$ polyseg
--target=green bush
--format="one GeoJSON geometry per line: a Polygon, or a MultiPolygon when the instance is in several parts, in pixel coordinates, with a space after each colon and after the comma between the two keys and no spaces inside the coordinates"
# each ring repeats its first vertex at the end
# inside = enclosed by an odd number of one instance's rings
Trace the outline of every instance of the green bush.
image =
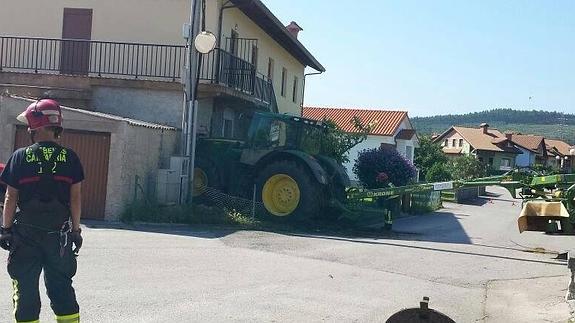
{"type": "MultiPolygon", "coordinates": [[[[428,178],[437,178],[437,173],[441,171],[440,167],[444,167],[448,162],[448,159],[443,152],[441,147],[439,143],[434,143],[430,136],[421,136],[419,139],[419,148],[415,149],[414,162],[415,166],[419,169],[420,173],[420,178],[430,181],[430,179],[428,179],[427,172],[431,170],[437,163],[440,166],[436,166],[434,170],[435,174],[428,178]]],[[[434,179],[433,181],[439,181],[434,179]]],[[[438,176],[441,178],[443,176],[438,176]]]]}
{"type": "Polygon", "coordinates": [[[455,158],[450,161],[449,170],[453,180],[466,180],[470,179],[483,177],[487,175],[487,170],[484,164],[483,164],[474,156],[467,155],[455,158]]]}
{"type": "Polygon", "coordinates": [[[435,182],[448,181],[452,179],[452,176],[449,168],[450,164],[446,163],[434,163],[428,170],[426,174],[425,175],[425,181],[430,182],[435,182]]]}

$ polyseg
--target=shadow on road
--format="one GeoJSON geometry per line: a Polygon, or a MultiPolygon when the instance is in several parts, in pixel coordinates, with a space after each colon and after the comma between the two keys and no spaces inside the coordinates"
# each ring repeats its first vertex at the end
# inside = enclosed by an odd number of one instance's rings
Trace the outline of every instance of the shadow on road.
{"type": "MultiPolygon", "coordinates": [[[[313,230],[247,230],[273,233],[285,236],[312,239],[338,241],[361,244],[385,246],[389,247],[413,249],[481,257],[493,258],[514,261],[565,266],[565,262],[539,260],[524,258],[489,254],[481,252],[465,251],[409,244],[414,241],[445,242],[471,244],[463,233],[456,239],[427,238],[425,234],[415,232],[385,231],[381,232],[352,230],[338,231],[317,229],[313,230]]],[[[211,239],[219,239],[230,235],[238,231],[246,231],[240,228],[229,228],[209,226],[194,227],[186,226],[151,225],[147,224],[133,225],[118,223],[110,223],[95,221],[85,221],[84,225],[95,230],[108,229],[153,233],[211,239]]],[[[454,226],[453,214],[445,212],[435,212],[438,216],[443,217],[442,223],[454,226]]],[[[525,249],[473,244],[478,247],[529,252],[525,249]]]]}
{"type": "Polygon", "coordinates": [[[471,240],[459,222],[462,217],[469,216],[464,214],[455,214],[448,212],[442,211],[425,215],[400,218],[395,221],[392,230],[386,230],[380,227],[384,225],[369,227],[356,227],[349,223],[335,222],[326,220],[297,225],[293,225],[269,223],[263,223],[255,227],[211,225],[148,224],[130,224],[118,222],[109,222],[90,220],[84,220],[82,224],[92,229],[108,229],[187,236],[208,239],[216,239],[225,237],[239,231],[256,231],[273,233],[285,235],[319,235],[337,238],[356,239],[382,239],[412,241],[424,241],[463,244],[470,244],[471,240]]]}
{"type": "MultiPolygon", "coordinates": [[[[335,237],[317,236],[306,235],[290,234],[294,236],[304,237],[314,239],[322,239],[342,241],[353,242],[361,244],[378,245],[402,248],[424,250],[447,253],[493,258],[500,259],[524,262],[545,264],[565,266],[565,262],[553,261],[548,261],[531,259],[515,257],[495,255],[477,252],[454,250],[442,248],[420,246],[403,244],[396,242],[374,241],[340,238],[335,237]]],[[[484,245],[477,245],[475,246],[487,247],[497,249],[502,249],[524,251],[526,251],[521,249],[501,247],[484,245]]]]}

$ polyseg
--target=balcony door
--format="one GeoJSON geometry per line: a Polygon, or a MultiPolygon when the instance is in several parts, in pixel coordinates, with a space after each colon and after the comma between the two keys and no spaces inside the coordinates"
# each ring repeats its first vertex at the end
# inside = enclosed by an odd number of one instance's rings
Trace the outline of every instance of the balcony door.
{"type": "Polygon", "coordinates": [[[63,39],[61,46],[60,68],[61,74],[66,74],[87,75],[89,71],[90,53],[90,43],[84,40],[91,40],[92,26],[92,9],[64,8],[62,37],[63,39]]]}

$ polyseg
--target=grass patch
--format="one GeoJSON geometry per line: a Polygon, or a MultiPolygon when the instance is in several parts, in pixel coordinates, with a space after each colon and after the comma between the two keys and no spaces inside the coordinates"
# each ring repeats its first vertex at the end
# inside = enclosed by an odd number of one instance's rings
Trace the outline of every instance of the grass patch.
{"type": "Polygon", "coordinates": [[[234,210],[228,210],[213,206],[199,205],[195,205],[191,206],[187,205],[163,206],[155,204],[141,202],[137,202],[129,205],[120,216],[121,221],[127,223],[139,222],[154,223],[187,224],[226,225],[236,225],[246,227],[255,227],[259,225],[260,221],[251,217],[240,213],[234,210]]]}

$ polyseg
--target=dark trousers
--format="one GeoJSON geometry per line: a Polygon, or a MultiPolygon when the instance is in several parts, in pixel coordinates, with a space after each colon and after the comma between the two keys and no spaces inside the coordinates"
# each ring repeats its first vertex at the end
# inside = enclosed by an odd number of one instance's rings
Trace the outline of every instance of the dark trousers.
{"type": "Polygon", "coordinates": [[[14,225],[14,243],[8,259],[8,272],[13,281],[14,293],[13,297],[15,318],[17,322],[35,321],[39,319],[40,310],[39,277],[43,269],[45,285],[52,309],[58,318],[67,318],[79,313],[79,309],[72,283],[72,279],[76,272],[77,265],[76,258],[72,251],[72,247],[70,242],[61,250],[61,237],[59,233],[51,233],[21,225],[14,225]]]}

